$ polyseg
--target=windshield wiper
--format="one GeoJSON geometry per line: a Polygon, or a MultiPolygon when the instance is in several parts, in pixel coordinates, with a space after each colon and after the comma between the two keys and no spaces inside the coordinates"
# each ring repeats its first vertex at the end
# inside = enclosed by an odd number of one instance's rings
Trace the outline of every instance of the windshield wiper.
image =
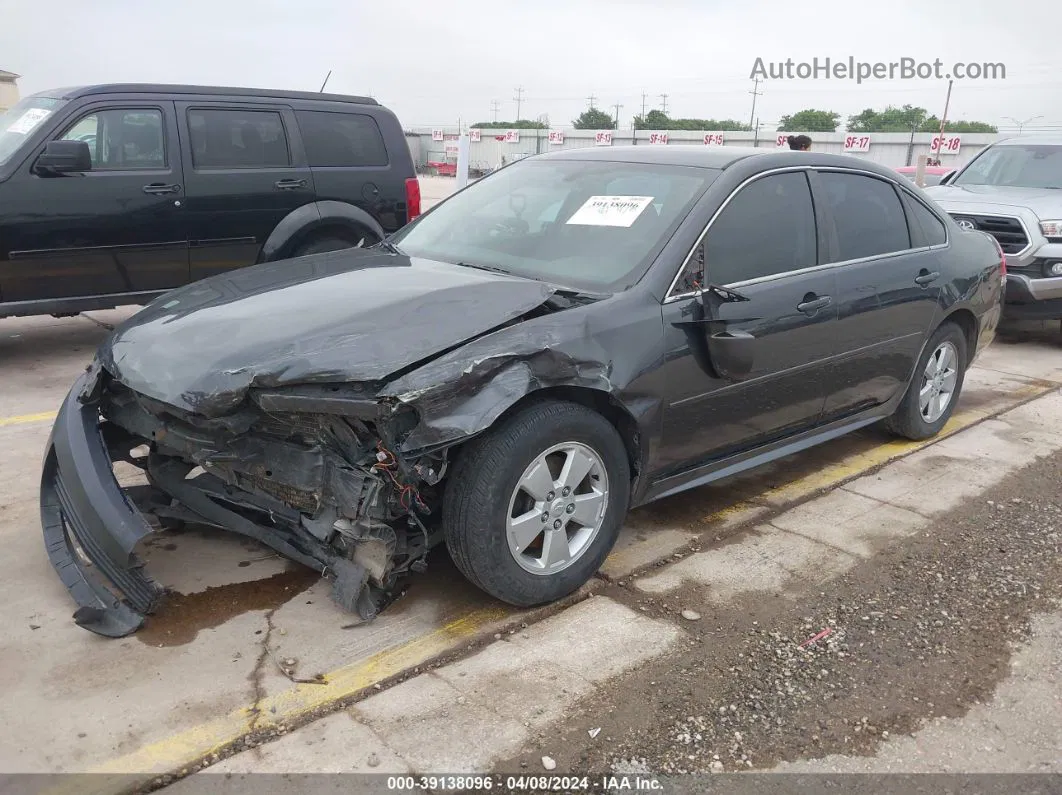
{"type": "Polygon", "coordinates": [[[461,267],[465,267],[501,274],[511,276],[515,274],[499,267],[483,264],[477,264],[465,262],[457,262],[456,265],[461,267]]]}
{"type": "Polygon", "coordinates": [[[375,245],[377,245],[384,250],[393,254],[398,254],[405,255],[406,252],[391,242],[391,238],[385,238],[375,245]]]}

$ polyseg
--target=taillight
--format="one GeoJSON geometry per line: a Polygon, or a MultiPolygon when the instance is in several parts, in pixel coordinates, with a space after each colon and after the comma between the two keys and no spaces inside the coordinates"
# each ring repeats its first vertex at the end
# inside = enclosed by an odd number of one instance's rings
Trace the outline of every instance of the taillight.
{"type": "Polygon", "coordinates": [[[993,237],[993,239],[996,243],[997,250],[999,254],[1000,258],[1001,266],[1001,274],[1005,277],[1007,273],[1007,267],[1006,256],[998,240],[993,237]]]}
{"type": "Polygon", "coordinates": [[[405,180],[407,213],[407,222],[411,222],[421,214],[421,192],[418,178],[410,178],[405,180]]]}

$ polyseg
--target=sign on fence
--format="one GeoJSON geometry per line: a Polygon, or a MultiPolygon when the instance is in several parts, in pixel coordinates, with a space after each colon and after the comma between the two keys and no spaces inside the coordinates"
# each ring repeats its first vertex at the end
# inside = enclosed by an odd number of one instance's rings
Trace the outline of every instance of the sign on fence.
{"type": "Polygon", "coordinates": [[[715,146],[720,146],[724,144],[724,137],[722,133],[705,133],[703,139],[704,145],[715,146]]]}
{"type": "Polygon", "coordinates": [[[870,136],[866,135],[847,135],[845,139],[843,150],[845,152],[869,152],[871,140],[870,136]]]}
{"type": "Polygon", "coordinates": [[[442,129],[432,129],[431,138],[432,136],[432,141],[444,141],[444,133],[442,129]]]}
{"type": "Polygon", "coordinates": [[[946,135],[942,136],[938,135],[933,137],[930,148],[931,152],[937,154],[958,154],[961,147],[961,136],[955,135],[946,135]]]}
{"type": "Polygon", "coordinates": [[[504,136],[504,141],[507,143],[518,143],[520,139],[520,135],[519,130],[507,130],[504,136]]]}
{"type": "Polygon", "coordinates": [[[595,135],[595,145],[600,146],[611,146],[612,144],[613,131],[598,131],[595,135]]]}
{"type": "Polygon", "coordinates": [[[551,145],[563,145],[565,138],[564,132],[559,130],[550,130],[548,134],[548,143],[551,145]]]}
{"type": "Polygon", "coordinates": [[[667,145],[669,140],[668,132],[650,132],[648,141],[651,144],[667,145]]]}
{"type": "Polygon", "coordinates": [[[470,142],[477,142],[481,141],[481,130],[478,128],[471,128],[470,131],[470,142]]]}

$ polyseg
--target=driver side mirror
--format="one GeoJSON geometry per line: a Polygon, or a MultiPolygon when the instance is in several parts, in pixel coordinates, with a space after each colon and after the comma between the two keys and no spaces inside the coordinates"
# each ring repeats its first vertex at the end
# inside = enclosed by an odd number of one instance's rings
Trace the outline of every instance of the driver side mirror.
{"type": "Polygon", "coordinates": [[[91,152],[87,143],[83,141],[70,141],[56,140],[48,143],[34,165],[34,172],[41,176],[54,176],[92,171],[91,152]]]}

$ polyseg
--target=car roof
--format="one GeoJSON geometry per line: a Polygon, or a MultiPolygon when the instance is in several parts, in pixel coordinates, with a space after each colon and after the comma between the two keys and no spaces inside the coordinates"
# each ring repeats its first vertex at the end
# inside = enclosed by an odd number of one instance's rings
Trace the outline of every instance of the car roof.
{"type": "Polygon", "coordinates": [[[378,101],[370,97],[320,93],[316,92],[230,87],[165,84],[130,83],[115,83],[62,88],[39,92],[36,96],[70,100],[95,95],[118,94],[167,94],[190,95],[258,97],[344,102],[366,105],[379,105],[378,101]]]}
{"type": "Polygon", "coordinates": [[[641,164],[688,166],[718,169],[725,169],[739,162],[757,158],[762,159],[762,168],[767,169],[798,165],[829,167],[856,168],[890,177],[895,177],[895,171],[868,160],[849,155],[775,149],[735,146],[707,146],[700,144],[685,144],[653,145],[645,144],[602,147],[584,147],[545,153],[528,159],[550,159],[595,162],[619,162],[641,164]]]}
{"type": "Polygon", "coordinates": [[[1062,136],[1056,135],[1026,134],[998,141],[992,145],[999,146],[1034,145],[1062,146],[1062,136]]]}

